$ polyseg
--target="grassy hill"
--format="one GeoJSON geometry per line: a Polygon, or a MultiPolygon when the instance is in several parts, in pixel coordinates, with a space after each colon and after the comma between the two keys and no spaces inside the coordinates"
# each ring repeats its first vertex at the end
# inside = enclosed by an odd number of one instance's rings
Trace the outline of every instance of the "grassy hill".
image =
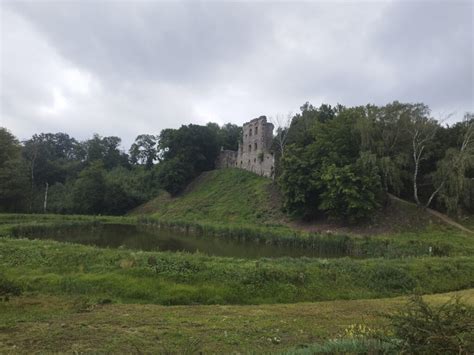
{"type": "Polygon", "coordinates": [[[233,225],[248,225],[257,226],[270,225],[274,226],[279,225],[312,232],[327,232],[363,235],[375,235],[422,231],[428,228],[445,229],[454,230],[450,226],[442,222],[438,217],[434,216],[419,208],[414,204],[392,196],[381,210],[375,213],[371,220],[357,225],[349,225],[339,222],[324,220],[306,222],[290,218],[281,211],[281,199],[276,184],[271,180],[240,169],[223,169],[203,173],[197,178],[178,196],[172,198],[167,192],[162,191],[159,196],[132,211],[130,215],[148,215],[162,220],[233,225]]]}
{"type": "Polygon", "coordinates": [[[183,220],[193,222],[201,222],[243,224],[283,224],[286,220],[284,215],[281,211],[281,205],[279,195],[276,188],[271,180],[240,169],[223,169],[203,173],[191,183],[181,195],[174,197],[163,191],[158,197],[141,206],[133,211],[131,215],[146,214],[165,220],[183,220]]]}

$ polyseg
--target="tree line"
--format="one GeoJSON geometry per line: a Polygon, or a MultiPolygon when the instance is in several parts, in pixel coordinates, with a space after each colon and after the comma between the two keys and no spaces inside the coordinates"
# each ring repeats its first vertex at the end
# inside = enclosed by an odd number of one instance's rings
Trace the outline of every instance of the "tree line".
{"type": "Polygon", "coordinates": [[[447,125],[431,116],[430,108],[422,103],[412,104],[394,102],[381,107],[373,105],[353,107],[323,105],[315,107],[308,103],[301,107],[301,112],[293,117],[289,127],[280,127],[276,135],[285,136],[286,145],[278,160],[278,180],[284,197],[285,209],[290,213],[309,218],[326,215],[351,221],[355,221],[369,217],[386,203],[389,193],[415,202],[422,207],[431,207],[455,215],[474,212],[474,114],[466,113],[462,121],[452,125],[447,125]]]}
{"type": "MultiPolygon", "coordinates": [[[[449,125],[432,117],[428,106],[420,104],[394,102],[383,106],[370,105],[353,107],[323,105],[316,107],[306,102],[299,113],[288,117],[287,124],[278,121],[273,147],[276,163],[275,180],[280,189],[284,203],[283,208],[290,214],[305,218],[327,216],[350,221],[366,219],[388,202],[388,193],[411,200],[424,207],[432,207],[453,215],[474,212],[474,115],[466,112],[463,121],[449,125]]],[[[191,180],[202,172],[213,169],[215,160],[221,148],[236,150],[242,138],[242,128],[230,123],[220,126],[213,122],[204,126],[191,124],[175,129],[163,129],[159,135],[143,134],[138,136],[127,152],[120,149],[120,137],[102,137],[96,134],[90,139],[80,142],[65,133],[40,133],[20,143],[6,128],[0,128],[0,211],[96,214],[122,214],[155,196],[163,189],[173,194],[179,194],[191,180]]]]}
{"type": "Polygon", "coordinates": [[[227,124],[220,127],[216,124],[210,123],[204,126],[190,124],[177,129],[164,129],[159,135],[143,134],[138,136],[127,153],[120,148],[121,138],[113,136],[103,137],[96,134],[90,139],[81,142],[65,133],[41,133],[21,142],[5,128],[0,128],[0,212],[103,214],[120,215],[153,198],[163,189],[173,194],[179,193],[191,180],[203,171],[213,169],[215,160],[221,147],[228,149],[236,149],[241,135],[241,128],[232,124],[227,124]]]}

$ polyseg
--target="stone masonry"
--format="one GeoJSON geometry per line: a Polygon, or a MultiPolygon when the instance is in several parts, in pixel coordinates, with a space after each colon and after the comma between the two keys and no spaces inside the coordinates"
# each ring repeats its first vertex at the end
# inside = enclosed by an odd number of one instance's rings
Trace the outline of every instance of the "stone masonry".
{"type": "Polygon", "coordinates": [[[271,151],[273,136],[273,131],[274,127],[272,123],[268,123],[266,116],[262,116],[243,124],[243,133],[242,142],[239,143],[239,148],[237,152],[228,150],[222,150],[216,162],[216,168],[236,167],[250,171],[262,176],[272,178],[274,173],[274,157],[271,151]]]}

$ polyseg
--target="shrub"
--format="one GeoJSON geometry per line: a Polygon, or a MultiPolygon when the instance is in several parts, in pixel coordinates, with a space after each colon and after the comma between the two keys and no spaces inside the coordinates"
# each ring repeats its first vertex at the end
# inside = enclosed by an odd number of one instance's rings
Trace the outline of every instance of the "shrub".
{"type": "Polygon", "coordinates": [[[8,279],[4,276],[0,274],[0,299],[3,299],[2,298],[6,301],[8,301],[9,297],[13,296],[17,296],[21,295],[22,291],[21,287],[19,285],[12,281],[8,279]]]}
{"type": "Polygon", "coordinates": [[[421,296],[413,296],[404,307],[394,314],[387,316],[393,326],[394,332],[394,337],[401,340],[398,344],[398,350],[402,352],[432,354],[470,354],[474,353],[474,307],[468,305],[462,302],[459,297],[452,298],[447,302],[439,306],[433,306],[426,303],[421,296]]]}
{"type": "Polygon", "coordinates": [[[416,280],[406,271],[398,267],[387,265],[381,265],[376,269],[372,273],[369,279],[374,289],[390,291],[395,292],[413,290],[416,285],[416,280]]]}

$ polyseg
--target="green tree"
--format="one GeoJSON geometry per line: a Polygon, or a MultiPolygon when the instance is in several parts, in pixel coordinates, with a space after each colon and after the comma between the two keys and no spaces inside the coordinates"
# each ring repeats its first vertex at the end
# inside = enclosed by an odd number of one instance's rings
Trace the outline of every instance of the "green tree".
{"type": "Polygon", "coordinates": [[[360,121],[367,118],[364,107],[346,108],[339,106],[337,110],[332,111],[334,115],[324,115],[325,119],[316,118],[311,129],[299,138],[303,141],[295,141],[288,146],[287,152],[282,159],[282,171],[279,182],[284,198],[285,207],[287,211],[308,217],[314,217],[321,213],[341,219],[353,221],[369,217],[378,206],[381,193],[380,179],[375,155],[362,151],[362,132],[360,128],[360,121]]]}
{"type": "Polygon", "coordinates": [[[26,202],[28,187],[28,173],[26,164],[21,157],[21,147],[18,141],[9,131],[4,128],[0,127],[0,211],[16,212],[20,212],[24,210],[26,202]]]}
{"type": "Polygon", "coordinates": [[[147,169],[152,169],[154,162],[158,156],[158,146],[157,148],[158,141],[158,137],[148,134],[143,134],[138,136],[137,136],[129,151],[130,159],[133,164],[145,164],[147,169]]]}
{"type": "Polygon", "coordinates": [[[128,155],[120,150],[121,138],[115,136],[103,137],[95,133],[92,138],[83,143],[84,148],[86,152],[86,161],[89,163],[96,161],[102,161],[104,168],[108,170],[118,166],[123,166],[127,167],[129,164],[129,160],[128,155]]]}
{"type": "Polygon", "coordinates": [[[161,162],[158,166],[158,177],[160,184],[171,193],[176,193],[183,189],[190,180],[202,172],[210,170],[214,168],[215,161],[220,149],[220,143],[218,131],[214,125],[203,126],[191,124],[187,126],[182,126],[178,129],[166,129],[161,132],[158,145],[161,162]]]}
{"type": "Polygon", "coordinates": [[[368,218],[379,207],[380,193],[380,178],[375,157],[367,153],[363,153],[356,163],[339,167],[334,164],[328,165],[324,165],[321,174],[321,193],[319,197],[320,201],[319,208],[324,211],[329,215],[336,218],[343,219],[353,222],[368,218]]]}
{"type": "Polygon", "coordinates": [[[75,181],[72,196],[72,207],[74,212],[82,214],[99,214],[104,212],[104,201],[106,189],[105,172],[102,162],[96,161],[82,171],[79,175],[78,179],[75,181]]]}

